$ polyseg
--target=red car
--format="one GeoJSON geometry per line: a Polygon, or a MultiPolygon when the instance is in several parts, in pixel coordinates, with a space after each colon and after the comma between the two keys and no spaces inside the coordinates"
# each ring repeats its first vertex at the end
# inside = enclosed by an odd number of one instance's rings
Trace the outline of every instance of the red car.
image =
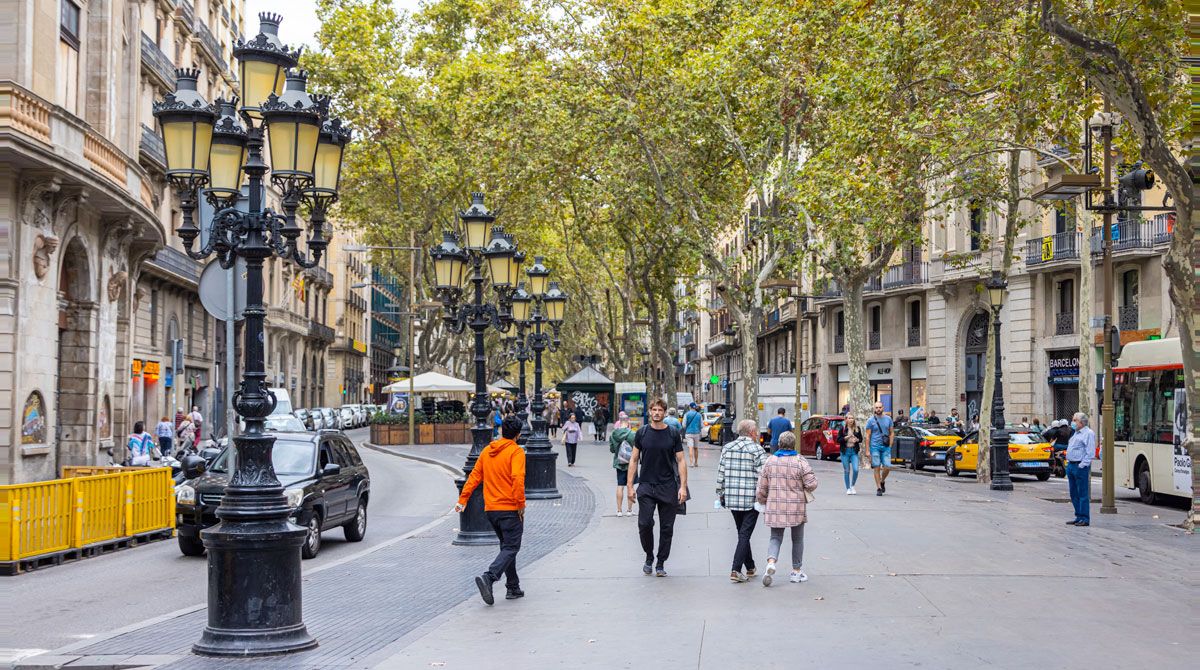
{"type": "Polygon", "coordinates": [[[836,440],[838,432],[844,422],[844,418],[839,415],[821,415],[811,417],[803,422],[799,428],[800,454],[818,459],[835,459],[840,457],[840,448],[836,440]]]}

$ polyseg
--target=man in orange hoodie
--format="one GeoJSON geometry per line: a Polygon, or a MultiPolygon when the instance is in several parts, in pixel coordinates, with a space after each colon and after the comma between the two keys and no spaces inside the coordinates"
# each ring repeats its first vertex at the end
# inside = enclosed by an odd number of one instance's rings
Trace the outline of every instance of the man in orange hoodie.
{"type": "Polygon", "coordinates": [[[511,415],[504,419],[501,428],[502,437],[494,440],[483,450],[461,492],[455,511],[461,512],[477,486],[482,482],[485,512],[500,542],[500,551],[486,573],[474,579],[482,598],[488,606],[494,604],[493,585],[503,574],[506,580],[506,599],[515,599],[523,597],[516,568],[516,557],[521,545],[525,504],[525,452],[515,441],[521,430],[521,421],[515,416],[511,415]]]}

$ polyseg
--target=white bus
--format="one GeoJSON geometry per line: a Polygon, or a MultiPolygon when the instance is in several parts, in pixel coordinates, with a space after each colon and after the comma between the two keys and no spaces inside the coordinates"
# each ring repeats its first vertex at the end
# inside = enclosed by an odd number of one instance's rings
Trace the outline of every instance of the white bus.
{"type": "Polygon", "coordinates": [[[1183,442],[1187,429],[1186,405],[1180,344],[1177,338],[1130,343],[1124,347],[1114,371],[1115,436],[1114,471],[1117,484],[1129,489],[1138,489],[1142,502],[1153,503],[1163,496],[1191,497],[1191,458],[1183,451],[1183,442]]]}

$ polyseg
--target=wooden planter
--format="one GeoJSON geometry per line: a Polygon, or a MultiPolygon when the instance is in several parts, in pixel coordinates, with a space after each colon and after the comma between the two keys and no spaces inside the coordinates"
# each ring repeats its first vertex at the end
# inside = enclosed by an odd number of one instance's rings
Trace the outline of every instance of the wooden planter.
{"type": "Polygon", "coordinates": [[[433,424],[422,424],[417,426],[417,444],[435,444],[435,433],[433,424]]]}
{"type": "Polygon", "coordinates": [[[464,444],[470,442],[469,435],[469,429],[467,424],[435,424],[435,439],[437,444],[464,444]]]}

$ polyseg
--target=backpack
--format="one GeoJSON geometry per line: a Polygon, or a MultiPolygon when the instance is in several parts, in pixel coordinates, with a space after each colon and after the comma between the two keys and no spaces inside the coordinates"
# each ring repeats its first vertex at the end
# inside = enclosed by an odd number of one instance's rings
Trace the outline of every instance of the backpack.
{"type": "Polygon", "coordinates": [[[617,453],[617,459],[618,463],[628,465],[632,456],[633,444],[628,440],[624,440],[619,447],[617,453]]]}

